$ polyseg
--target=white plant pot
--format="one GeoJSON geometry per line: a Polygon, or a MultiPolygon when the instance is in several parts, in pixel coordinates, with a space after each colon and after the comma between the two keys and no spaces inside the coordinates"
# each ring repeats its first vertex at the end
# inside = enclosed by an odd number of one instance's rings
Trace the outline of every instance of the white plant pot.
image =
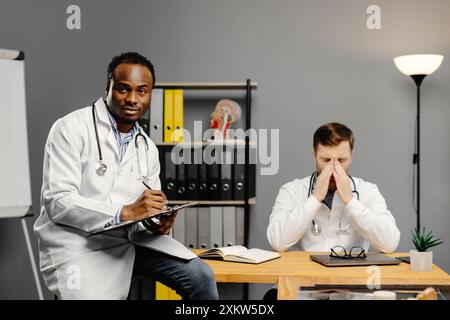
{"type": "Polygon", "coordinates": [[[411,250],[410,253],[410,269],[413,271],[426,272],[430,272],[432,271],[433,259],[433,253],[432,251],[426,252],[419,252],[416,250],[411,250]]]}

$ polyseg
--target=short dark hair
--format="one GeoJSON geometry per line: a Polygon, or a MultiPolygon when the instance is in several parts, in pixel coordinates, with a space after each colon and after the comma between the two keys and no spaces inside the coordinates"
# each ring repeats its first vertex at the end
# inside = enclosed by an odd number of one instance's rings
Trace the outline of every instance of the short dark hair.
{"type": "Polygon", "coordinates": [[[336,122],[328,123],[323,125],[318,128],[314,134],[313,143],[314,151],[316,151],[319,144],[326,146],[335,146],[339,145],[342,141],[348,141],[350,145],[351,150],[353,150],[354,142],[354,136],[352,131],[346,126],[336,122]]]}
{"type": "Polygon", "coordinates": [[[121,54],[114,57],[109,64],[107,70],[107,78],[106,91],[108,92],[115,68],[119,65],[124,63],[131,64],[136,64],[144,66],[148,68],[152,75],[153,81],[152,87],[154,85],[156,80],[154,67],[152,63],[148,59],[142,55],[136,52],[126,52],[121,54]]]}

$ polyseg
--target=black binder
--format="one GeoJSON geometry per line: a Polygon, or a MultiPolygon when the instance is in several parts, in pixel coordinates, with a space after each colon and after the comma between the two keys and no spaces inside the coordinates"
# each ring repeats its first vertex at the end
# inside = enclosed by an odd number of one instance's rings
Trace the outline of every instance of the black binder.
{"type": "Polygon", "coordinates": [[[183,163],[176,165],[177,172],[176,173],[177,177],[176,182],[177,192],[176,199],[179,200],[185,200],[187,199],[186,190],[186,165],[183,163]]]}
{"type": "Polygon", "coordinates": [[[234,159],[230,158],[233,154],[233,150],[227,150],[229,151],[224,151],[223,156],[224,154],[223,161],[221,167],[220,191],[220,200],[233,200],[232,175],[232,164],[234,159]]]}
{"type": "Polygon", "coordinates": [[[241,161],[237,161],[240,159],[242,160],[245,154],[245,148],[236,148],[234,154],[233,178],[233,194],[234,200],[244,200],[245,198],[244,182],[245,172],[245,164],[241,161]]]}
{"type": "Polygon", "coordinates": [[[209,199],[212,200],[220,200],[220,164],[216,163],[211,163],[213,164],[208,165],[208,179],[209,199]]]}
{"type": "MultiPolygon", "coordinates": [[[[234,153],[234,157],[233,174],[233,200],[245,200],[245,193],[246,183],[248,183],[249,191],[249,198],[255,197],[256,193],[256,164],[249,163],[249,176],[247,177],[247,181],[245,181],[245,164],[243,160],[245,155],[245,148],[236,148],[234,153]]],[[[252,154],[253,150],[249,150],[249,157],[252,158],[252,154]]],[[[250,160],[246,160],[247,162],[250,160]]]]}
{"type": "Polygon", "coordinates": [[[165,194],[168,200],[176,200],[177,198],[176,171],[176,167],[174,162],[172,161],[171,156],[171,151],[170,149],[165,151],[165,185],[163,189],[163,191],[165,194]]]}
{"type": "Polygon", "coordinates": [[[200,199],[199,196],[198,170],[199,165],[194,163],[193,159],[190,160],[192,160],[190,164],[186,164],[186,195],[188,200],[196,200],[200,199]]]}
{"type": "Polygon", "coordinates": [[[198,175],[199,199],[202,200],[208,200],[209,198],[209,193],[210,195],[208,184],[208,165],[204,163],[200,163],[198,169],[198,175]]]}

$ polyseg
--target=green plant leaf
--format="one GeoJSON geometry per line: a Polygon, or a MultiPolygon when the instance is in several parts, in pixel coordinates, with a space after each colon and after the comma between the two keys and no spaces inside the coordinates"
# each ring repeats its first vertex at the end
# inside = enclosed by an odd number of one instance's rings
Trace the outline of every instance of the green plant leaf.
{"type": "Polygon", "coordinates": [[[432,232],[432,231],[427,232],[426,233],[425,228],[424,226],[421,230],[416,228],[413,229],[412,236],[412,241],[418,252],[424,252],[428,249],[434,247],[443,243],[440,238],[435,238],[432,232]]]}
{"type": "Polygon", "coordinates": [[[440,240],[442,239],[435,239],[435,240],[428,242],[427,245],[434,245],[436,243],[442,244],[444,242],[440,240]]]}

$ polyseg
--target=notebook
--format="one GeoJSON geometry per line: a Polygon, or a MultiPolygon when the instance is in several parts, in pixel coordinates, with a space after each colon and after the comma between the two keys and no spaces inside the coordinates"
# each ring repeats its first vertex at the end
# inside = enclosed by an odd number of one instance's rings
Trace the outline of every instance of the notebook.
{"type": "Polygon", "coordinates": [[[327,254],[321,255],[310,255],[310,259],[325,266],[329,267],[352,266],[382,265],[396,265],[401,263],[402,261],[387,256],[379,253],[367,253],[367,258],[346,259],[331,257],[327,254]]]}
{"type": "Polygon", "coordinates": [[[231,246],[211,249],[201,253],[198,256],[202,258],[218,259],[226,261],[247,263],[256,264],[275,259],[280,257],[279,253],[275,252],[256,248],[248,249],[243,246],[237,245],[235,246],[231,246]]]}

